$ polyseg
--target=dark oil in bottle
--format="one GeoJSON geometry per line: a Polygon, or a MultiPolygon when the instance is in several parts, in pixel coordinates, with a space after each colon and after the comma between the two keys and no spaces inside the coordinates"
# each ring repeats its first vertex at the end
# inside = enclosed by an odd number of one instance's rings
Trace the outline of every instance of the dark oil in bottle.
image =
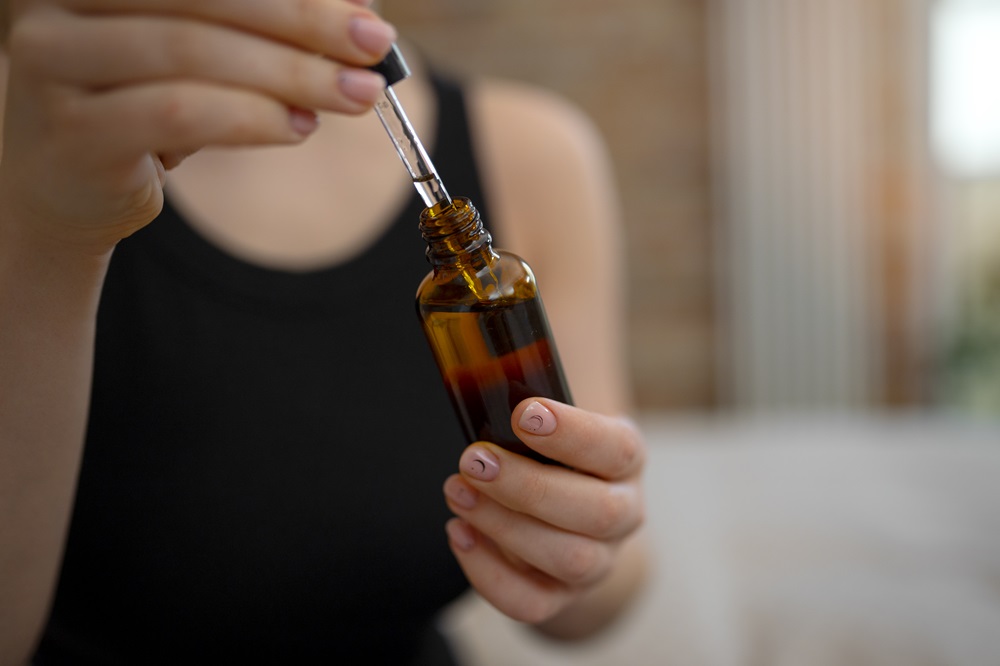
{"type": "Polygon", "coordinates": [[[515,435],[510,423],[513,407],[526,398],[540,396],[568,403],[572,401],[533,274],[523,259],[505,251],[495,251],[473,205],[460,197],[449,207],[427,210],[421,217],[421,230],[428,243],[428,257],[434,269],[420,285],[416,308],[467,441],[485,440],[539,460],[551,462],[525,446],[515,435]]]}
{"type": "Polygon", "coordinates": [[[480,308],[458,308],[453,310],[423,309],[425,331],[434,348],[444,382],[468,442],[486,440],[522,454],[538,457],[515,436],[510,423],[512,411],[518,403],[529,397],[542,396],[570,403],[570,394],[538,299],[480,308]]]}

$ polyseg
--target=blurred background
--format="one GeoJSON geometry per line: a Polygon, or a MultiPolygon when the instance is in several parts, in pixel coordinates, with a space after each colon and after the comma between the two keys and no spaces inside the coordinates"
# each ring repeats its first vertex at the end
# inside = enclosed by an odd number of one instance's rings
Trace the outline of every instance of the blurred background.
{"type": "Polygon", "coordinates": [[[383,13],[436,64],[459,75],[493,75],[533,82],[558,91],[588,112],[608,139],[623,196],[630,261],[630,352],[637,399],[644,410],[909,408],[944,405],[997,412],[1000,408],[1000,230],[1000,96],[994,73],[1000,60],[1000,2],[985,0],[557,0],[384,0],[383,13]]]}
{"type": "Polygon", "coordinates": [[[978,665],[1000,663],[1000,299],[1000,0],[384,0],[383,13],[436,64],[459,75],[493,75],[536,83],[563,94],[590,114],[608,142],[623,197],[629,265],[629,351],[635,392],[652,449],[647,482],[657,572],[637,609],[613,632],[568,654],[533,638],[473,598],[448,621],[465,656],[474,664],[599,664],[978,665]]]}

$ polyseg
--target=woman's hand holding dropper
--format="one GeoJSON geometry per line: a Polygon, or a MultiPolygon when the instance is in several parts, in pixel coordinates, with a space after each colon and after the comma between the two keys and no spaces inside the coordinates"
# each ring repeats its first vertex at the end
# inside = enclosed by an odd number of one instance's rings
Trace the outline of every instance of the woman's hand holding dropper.
{"type": "Polygon", "coordinates": [[[0,194],[12,220],[30,220],[45,237],[102,252],[155,217],[161,207],[164,172],[191,153],[209,144],[228,145],[292,144],[303,140],[316,126],[315,110],[358,114],[370,107],[382,89],[382,78],[364,68],[381,60],[395,38],[395,31],[369,10],[364,0],[318,0],[312,3],[277,0],[33,0],[17,4],[7,42],[10,70],[0,182],[0,194]]]}

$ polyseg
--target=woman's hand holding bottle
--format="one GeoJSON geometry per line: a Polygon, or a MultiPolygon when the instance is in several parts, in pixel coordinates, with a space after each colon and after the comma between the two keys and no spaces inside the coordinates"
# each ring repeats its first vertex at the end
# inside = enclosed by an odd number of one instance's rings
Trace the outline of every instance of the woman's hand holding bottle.
{"type": "MultiPolygon", "coordinates": [[[[627,597],[630,590],[601,590],[607,585],[625,588],[643,572],[620,571],[630,565],[624,559],[643,550],[627,546],[635,541],[645,513],[640,481],[646,452],[639,431],[627,420],[605,416],[546,399],[529,399],[520,404],[511,418],[514,430],[527,446],[567,467],[540,463],[486,442],[474,443],[465,450],[459,462],[460,472],[447,479],[444,490],[450,509],[457,515],[446,525],[451,547],[463,570],[479,594],[511,618],[534,624],[558,623],[559,616],[591,601],[607,606],[627,597]]],[[[606,609],[591,609],[595,619],[609,616],[606,609]]],[[[577,632],[587,626],[587,620],[570,623],[577,632]]]]}

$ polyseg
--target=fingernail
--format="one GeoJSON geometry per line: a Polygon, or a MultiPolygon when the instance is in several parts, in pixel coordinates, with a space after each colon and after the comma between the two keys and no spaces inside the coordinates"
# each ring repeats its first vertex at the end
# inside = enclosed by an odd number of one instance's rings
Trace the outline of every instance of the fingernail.
{"type": "Polygon", "coordinates": [[[356,45],[363,50],[373,55],[381,56],[387,52],[396,40],[398,35],[396,29],[391,25],[379,19],[367,16],[357,16],[350,20],[348,30],[351,38],[356,45]]]}
{"type": "Polygon", "coordinates": [[[294,132],[302,136],[308,136],[317,129],[319,122],[318,116],[313,112],[308,110],[296,108],[290,109],[290,124],[294,132]]]}
{"type": "Polygon", "coordinates": [[[478,496],[478,492],[474,489],[470,487],[457,476],[452,476],[446,482],[444,486],[444,493],[452,503],[463,509],[473,509],[477,502],[478,496]]]}
{"type": "Polygon", "coordinates": [[[522,414],[518,422],[520,428],[532,434],[541,436],[548,435],[554,432],[557,426],[555,415],[547,408],[538,401],[531,403],[522,414]]]}
{"type": "Polygon", "coordinates": [[[360,69],[345,69],[339,74],[338,81],[339,88],[344,95],[357,102],[367,105],[373,105],[382,94],[386,84],[384,77],[372,71],[360,69]]]}
{"type": "Polygon", "coordinates": [[[460,460],[460,469],[473,478],[483,481],[490,481],[496,478],[499,473],[499,461],[493,453],[479,446],[474,446],[468,448],[463,454],[460,460]]]}
{"type": "Polygon", "coordinates": [[[475,537],[468,525],[462,520],[457,518],[453,518],[446,523],[446,531],[450,540],[455,546],[461,550],[466,551],[470,550],[475,544],[475,537]]]}

